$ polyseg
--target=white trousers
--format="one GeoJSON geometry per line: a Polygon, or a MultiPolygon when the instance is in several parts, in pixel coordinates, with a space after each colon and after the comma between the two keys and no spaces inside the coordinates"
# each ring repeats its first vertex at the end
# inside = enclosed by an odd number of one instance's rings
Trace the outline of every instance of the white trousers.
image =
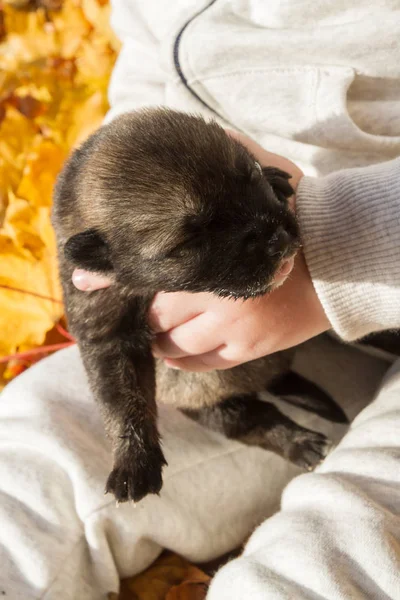
{"type": "MultiPolygon", "coordinates": [[[[353,428],[315,474],[302,475],[300,470],[271,453],[230,441],[195,424],[174,409],[159,407],[159,423],[168,465],[164,472],[164,486],[160,497],[150,495],[137,505],[123,504],[117,508],[111,495],[103,496],[104,485],[112,464],[109,443],[105,436],[99,412],[90,392],[76,346],[47,358],[9,384],[0,397],[0,596],[9,599],[101,600],[118,588],[119,579],[142,571],[167,547],[195,562],[208,561],[242,544],[257,526],[265,521],[252,537],[243,557],[223,568],[216,577],[208,596],[214,600],[272,598],[400,598],[400,586],[397,597],[389,586],[390,572],[382,575],[387,584],[384,594],[344,596],[332,591],[336,579],[334,559],[343,576],[353,579],[352,568],[359,568],[359,578],[368,580],[368,568],[389,569],[395,559],[399,562],[400,542],[398,519],[400,504],[400,375],[388,379],[377,399],[360,414],[353,428]],[[319,579],[319,596],[282,591],[288,584],[287,565],[291,582],[319,579]],[[283,511],[278,511],[283,488],[298,474],[285,493],[283,511]],[[360,556],[367,549],[371,556],[364,566],[360,556]],[[299,573],[293,567],[293,557],[287,547],[297,556],[299,573]],[[306,543],[299,551],[302,534],[306,543]],[[349,540],[348,555],[343,550],[349,540]],[[391,527],[385,530],[386,518],[391,527]]],[[[296,358],[296,369],[324,386],[343,406],[351,418],[369,402],[390,364],[323,336],[301,347],[296,358]]],[[[324,431],[338,441],[346,429],[287,406],[284,411],[306,426],[324,431]]]]}

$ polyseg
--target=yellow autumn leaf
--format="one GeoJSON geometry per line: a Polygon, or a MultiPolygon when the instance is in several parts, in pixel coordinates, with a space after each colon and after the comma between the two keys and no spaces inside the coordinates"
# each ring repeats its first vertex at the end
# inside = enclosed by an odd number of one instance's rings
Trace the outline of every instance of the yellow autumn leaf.
{"type": "Polygon", "coordinates": [[[36,11],[24,12],[18,11],[9,6],[5,6],[5,24],[4,22],[6,36],[4,41],[0,46],[0,69],[11,71],[17,71],[21,63],[31,62],[42,56],[47,55],[51,56],[57,53],[57,42],[54,28],[49,25],[45,11],[41,9],[36,11]]]}
{"type": "MultiPolygon", "coordinates": [[[[7,355],[41,345],[44,340],[46,333],[62,315],[62,306],[56,302],[39,297],[29,296],[29,303],[26,295],[17,290],[24,290],[39,294],[56,300],[62,297],[53,277],[55,269],[54,258],[49,255],[38,260],[31,258],[30,260],[13,252],[2,251],[0,285],[1,289],[0,300],[1,327],[0,348],[0,355],[7,355]]],[[[0,239],[0,249],[2,244],[0,239]]]]}
{"type": "Polygon", "coordinates": [[[76,56],[77,75],[76,82],[78,84],[86,83],[87,86],[91,85],[93,91],[101,89],[106,92],[108,84],[109,75],[114,63],[114,54],[110,47],[104,44],[103,39],[93,33],[88,41],[83,42],[76,56]]]}
{"type": "MultiPolygon", "coordinates": [[[[13,244],[15,252],[22,256],[26,256],[28,260],[32,257],[39,259],[41,258],[44,243],[41,239],[35,226],[36,213],[26,200],[16,197],[10,190],[9,199],[1,232],[3,239],[7,237],[13,244]]],[[[4,258],[0,255],[0,269],[4,258]]]]}
{"type": "Polygon", "coordinates": [[[26,200],[17,197],[10,191],[9,200],[0,234],[0,308],[1,322],[0,355],[9,354],[42,344],[46,333],[62,315],[61,292],[57,276],[56,253],[54,234],[50,224],[49,208],[45,207],[33,208],[26,200]],[[50,297],[53,301],[34,295],[50,297]]]}
{"type": "Polygon", "coordinates": [[[44,103],[48,103],[52,101],[52,97],[48,89],[45,86],[35,85],[32,81],[27,84],[16,87],[15,94],[20,98],[31,97],[38,101],[44,103]]]}
{"type": "Polygon", "coordinates": [[[96,92],[84,102],[75,110],[74,117],[74,123],[68,131],[67,140],[68,147],[77,147],[92,133],[99,127],[101,126],[106,110],[107,104],[102,93],[100,92],[96,92]]]}
{"type": "Polygon", "coordinates": [[[19,198],[10,190],[3,225],[0,230],[0,352],[1,356],[7,355],[43,344],[46,333],[62,315],[61,292],[57,272],[56,250],[54,234],[50,222],[50,208],[41,206],[36,208],[23,198],[19,198]]]}
{"type": "Polygon", "coordinates": [[[33,143],[38,131],[34,123],[28,120],[12,107],[6,109],[6,114],[0,125],[0,199],[2,203],[6,203],[8,191],[11,188],[15,189],[17,187],[26,159],[28,153],[33,143]]]}
{"type": "Polygon", "coordinates": [[[93,26],[95,34],[100,36],[109,43],[111,47],[115,52],[119,52],[121,44],[110,25],[111,5],[107,2],[99,2],[96,0],[82,0],[82,9],[86,18],[93,26]]]}
{"type": "Polygon", "coordinates": [[[28,156],[23,171],[21,180],[17,189],[17,194],[26,200],[33,206],[51,206],[54,182],[61,168],[66,157],[66,153],[64,149],[51,140],[41,139],[39,144],[31,152],[28,156]]]}
{"type": "Polygon", "coordinates": [[[61,11],[52,13],[52,17],[51,25],[54,29],[59,48],[59,54],[65,58],[70,58],[74,56],[78,50],[84,38],[88,36],[92,28],[82,9],[81,2],[74,0],[64,0],[61,11]]]}

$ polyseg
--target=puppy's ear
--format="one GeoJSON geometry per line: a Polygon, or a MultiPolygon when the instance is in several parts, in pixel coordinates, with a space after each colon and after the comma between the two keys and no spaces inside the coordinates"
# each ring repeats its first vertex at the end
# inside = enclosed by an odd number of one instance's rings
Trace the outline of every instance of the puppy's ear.
{"type": "Polygon", "coordinates": [[[75,235],[68,239],[64,247],[64,253],[67,259],[71,261],[76,266],[89,271],[100,272],[113,270],[113,266],[111,261],[109,248],[106,242],[95,229],[90,229],[75,235]]]}
{"type": "Polygon", "coordinates": [[[291,178],[291,175],[277,168],[271,167],[263,167],[262,170],[263,174],[266,178],[273,189],[274,193],[280,201],[285,202],[288,198],[294,194],[294,191],[288,180],[291,178]]]}

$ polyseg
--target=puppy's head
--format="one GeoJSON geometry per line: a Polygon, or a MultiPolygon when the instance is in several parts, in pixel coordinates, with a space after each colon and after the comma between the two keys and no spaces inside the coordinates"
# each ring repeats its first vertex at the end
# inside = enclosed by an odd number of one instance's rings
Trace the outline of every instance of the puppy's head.
{"type": "Polygon", "coordinates": [[[122,116],[98,131],[70,158],[57,185],[53,218],[61,249],[73,265],[95,271],[114,271],[116,278],[139,294],[160,291],[208,291],[222,296],[249,297],[264,293],[270,289],[277,274],[284,273],[299,244],[297,223],[285,200],[292,193],[287,174],[271,169],[262,169],[248,150],[214,122],[206,123],[202,118],[163,109],[136,112],[122,116]]]}

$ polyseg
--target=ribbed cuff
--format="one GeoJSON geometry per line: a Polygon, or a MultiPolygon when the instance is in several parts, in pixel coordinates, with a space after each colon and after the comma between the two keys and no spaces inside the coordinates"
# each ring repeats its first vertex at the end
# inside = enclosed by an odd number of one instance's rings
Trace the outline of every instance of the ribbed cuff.
{"type": "Polygon", "coordinates": [[[303,177],[297,191],[296,206],[303,242],[305,257],[317,294],[334,330],[341,338],[350,341],[372,332],[384,329],[400,328],[400,159],[369,167],[343,170],[321,178],[303,177]]]}

